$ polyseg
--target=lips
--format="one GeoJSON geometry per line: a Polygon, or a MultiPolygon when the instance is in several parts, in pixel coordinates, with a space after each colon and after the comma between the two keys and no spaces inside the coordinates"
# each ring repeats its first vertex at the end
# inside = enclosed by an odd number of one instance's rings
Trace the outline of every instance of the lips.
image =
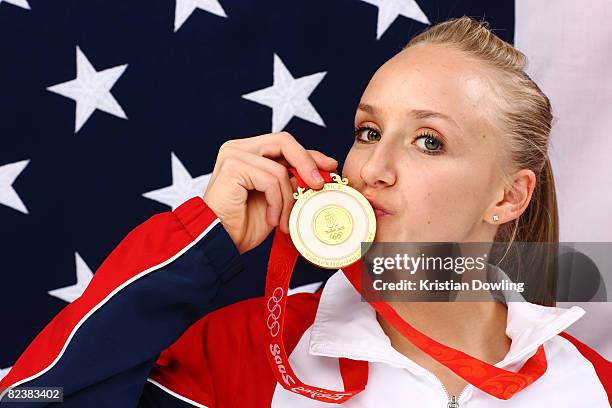
{"type": "Polygon", "coordinates": [[[376,217],[388,216],[392,214],[385,213],[387,212],[381,210],[377,208],[374,208],[374,212],[376,217]]]}
{"type": "Polygon", "coordinates": [[[364,195],[368,201],[369,201],[373,208],[376,216],[378,217],[387,216],[393,215],[393,213],[373,198],[372,196],[364,195]]]}

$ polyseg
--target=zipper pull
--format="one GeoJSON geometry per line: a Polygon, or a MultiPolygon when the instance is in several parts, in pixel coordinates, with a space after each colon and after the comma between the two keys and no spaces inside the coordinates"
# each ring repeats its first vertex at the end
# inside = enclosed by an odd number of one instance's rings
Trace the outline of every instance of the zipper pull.
{"type": "Polygon", "coordinates": [[[459,408],[459,404],[457,400],[456,396],[452,395],[454,396],[450,396],[447,406],[447,408],[459,408]]]}

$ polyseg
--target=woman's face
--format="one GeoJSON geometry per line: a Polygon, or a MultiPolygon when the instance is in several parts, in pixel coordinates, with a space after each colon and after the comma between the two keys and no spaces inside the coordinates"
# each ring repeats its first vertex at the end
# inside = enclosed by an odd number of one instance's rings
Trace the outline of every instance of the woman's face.
{"type": "Polygon", "coordinates": [[[494,129],[496,115],[493,91],[486,79],[487,71],[458,51],[439,45],[419,45],[404,50],[385,63],[373,76],[362,96],[355,118],[356,138],[345,160],[343,176],[349,179],[350,185],[364,194],[373,204],[386,208],[390,215],[377,216],[377,228],[376,241],[451,242],[492,241],[497,227],[489,219],[496,204],[503,196],[503,187],[501,183],[499,131],[494,129]]]}

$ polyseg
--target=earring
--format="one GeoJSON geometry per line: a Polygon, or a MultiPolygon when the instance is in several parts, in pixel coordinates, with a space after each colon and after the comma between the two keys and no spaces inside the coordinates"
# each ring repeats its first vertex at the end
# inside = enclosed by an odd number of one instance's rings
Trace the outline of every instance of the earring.
{"type": "Polygon", "coordinates": [[[492,215],[493,221],[498,221],[499,219],[498,215],[494,214],[493,217],[492,215]]]}

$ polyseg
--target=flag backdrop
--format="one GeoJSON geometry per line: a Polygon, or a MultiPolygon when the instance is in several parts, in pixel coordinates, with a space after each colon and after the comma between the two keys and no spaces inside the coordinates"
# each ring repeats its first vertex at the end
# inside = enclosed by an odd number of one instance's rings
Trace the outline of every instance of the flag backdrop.
{"type": "MultiPolygon", "coordinates": [[[[515,45],[526,54],[530,62],[528,72],[550,98],[555,118],[551,139],[550,156],[555,176],[560,218],[560,240],[567,242],[612,242],[612,23],[612,3],[608,0],[589,0],[585,8],[570,0],[556,0],[552,2],[517,0],[516,7],[515,45]]],[[[596,347],[607,359],[612,360],[612,302],[602,303],[576,303],[587,311],[587,315],[567,330],[586,343],[596,347]]],[[[604,265],[610,265],[609,259],[594,259],[604,265]]],[[[603,276],[609,277],[611,270],[601,270],[603,276]]],[[[569,304],[559,303],[564,307],[569,304]]]]}
{"type": "MultiPolygon", "coordinates": [[[[610,107],[610,52],[610,2],[597,0],[589,11],[567,0],[541,5],[534,1],[382,0],[141,0],[137,1],[97,0],[0,0],[0,175],[0,225],[2,229],[0,288],[0,378],[34,337],[57,312],[80,295],[102,261],[130,230],[155,213],[171,210],[190,197],[204,193],[219,147],[226,140],[285,130],[290,132],[306,147],[320,150],[342,162],[353,141],[353,116],[359,99],[373,72],[418,32],[433,23],[464,15],[486,19],[499,36],[522,47],[536,63],[535,81],[541,81],[564,121],[554,136],[563,161],[557,161],[564,240],[611,240],[610,194],[600,184],[611,179],[609,160],[611,123],[610,107]],[[580,99],[565,78],[569,74],[574,81],[588,80],[589,87],[580,87],[580,99]],[[595,167],[608,177],[591,177],[595,167]],[[557,70],[555,63],[564,63],[564,70],[557,70]],[[570,38],[578,33],[589,39],[570,38]]],[[[235,289],[251,296],[263,295],[265,269],[272,237],[246,255],[247,273],[234,283],[235,289]]],[[[330,273],[299,261],[291,286],[313,291],[330,273]]],[[[612,355],[602,320],[586,318],[578,337],[596,340],[594,346],[612,355]]],[[[610,319],[609,311],[595,311],[610,319]]]]}

